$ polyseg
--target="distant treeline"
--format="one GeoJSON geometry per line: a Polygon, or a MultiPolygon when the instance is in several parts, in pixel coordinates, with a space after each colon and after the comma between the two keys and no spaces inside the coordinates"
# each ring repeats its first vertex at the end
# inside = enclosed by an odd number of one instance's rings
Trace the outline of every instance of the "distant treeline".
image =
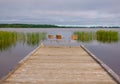
{"type": "Polygon", "coordinates": [[[53,28],[60,27],[55,25],[42,24],[0,24],[0,28],[53,28]]]}
{"type": "Polygon", "coordinates": [[[88,26],[90,27],[82,26],[60,26],[56,25],[42,24],[0,24],[0,28],[120,28],[120,26],[88,26]]]}

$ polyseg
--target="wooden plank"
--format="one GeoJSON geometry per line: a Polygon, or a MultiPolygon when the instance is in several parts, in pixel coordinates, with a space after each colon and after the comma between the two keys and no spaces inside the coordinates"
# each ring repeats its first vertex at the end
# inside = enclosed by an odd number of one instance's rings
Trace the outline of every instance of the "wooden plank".
{"type": "Polygon", "coordinates": [[[93,54],[86,48],[82,45],[80,46],[83,48],[95,61],[96,59],[96,62],[100,64],[101,67],[103,67],[103,69],[107,71],[110,76],[112,76],[113,79],[116,80],[117,83],[120,84],[120,77],[110,68],[101,60],[96,56],[93,54]]]}
{"type": "Polygon", "coordinates": [[[79,47],[40,47],[33,53],[28,56],[26,60],[21,61],[21,66],[20,66],[8,77],[4,80],[3,79],[2,84],[117,84],[117,82],[101,67],[83,48],[79,47]]]}

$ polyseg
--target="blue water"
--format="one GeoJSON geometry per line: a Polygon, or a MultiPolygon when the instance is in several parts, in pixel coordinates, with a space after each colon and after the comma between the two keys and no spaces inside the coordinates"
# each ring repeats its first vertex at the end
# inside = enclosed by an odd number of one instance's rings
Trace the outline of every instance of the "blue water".
{"type": "MultiPolygon", "coordinates": [[[[120,39],[118,42],[108,43],[102,43],[95,40],[92,41],[88,43],[89,42],[78,42],[74,40],[71,40],[70,37],[73,33],[75,31],[95,31],[100,29],[93,29],[85,28],[87,29],[81,28],[83,29],[75,28],[66,28],[61,29],[55,28],[49,29],[41,29],[33,28],[35,29],[29,28],[31,29],[23,28],[25,29],[20,28],[16,29],[17,28],[8,28],[10,29],[4,28],[0,28],[0,31],[9,31],[24,32],[46,32],[48,36],[50,34],[54,35],[58,34],[62,35],[63,39],[61,40],[52,39],[52,40],[47,38],[45,41],[42,41],[38,44],[43,43],[45,44],[43,45],[62,46],[80,46],[81,44],[83,45],[95,55],[107,65],[117,74],[120,76],[120,39]]],[[[6,50],[2,51],[0,51],[0,78],[1,78],[8,74],[18,63],[21,60],[28,54],[38,46],[30,46],[26,44],[23,44],[19,42],[14,46],[6,50]]],[[[111,29],[114,30],[120,32],[120,29],[111,29]]],[[[109,30],[111,30],[110,29],[106,29],[109,30]]]]}

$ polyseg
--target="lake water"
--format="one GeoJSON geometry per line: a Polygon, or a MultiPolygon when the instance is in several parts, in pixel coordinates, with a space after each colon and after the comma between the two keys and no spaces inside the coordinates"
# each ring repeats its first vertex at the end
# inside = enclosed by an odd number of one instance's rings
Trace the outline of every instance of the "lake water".
{"type": "MultiPolygon", "coordinates": [[[[71,41],[70,36],[74,33],[72,32],[79,31],[83,31],[90,32],[90,31],[94,32],[101,29],[102,28],[97,29],[91,28],[61,28],[63,29],[55,28],[50,28],[52,29],[46,28],[47,29],[39,28],[41,29],[35,28],[4,28],[0,28],[0,31],[9,31],[14,32],[12,31],[25,33],[38,32],[46,32],[47,35],[46,36],[47,39],[46,40],[42,40],[36,45],[28,45],[28,43],[18,42],[16,44],[9,47],[1,50],[0,53],[0,79],[9,73],[18,63],[21,60],[33,50],[41,43],[45,43],[43,44],[46,45],[59,46],[57,45],[66,46],[80,46],[81,44],[83,45],[90,51],[95,55],[107,65],[117,74],[120,76],[120,36],[119,39],[117,42],[109,42],[111,43],[105,42],[105,43],[97,41],[98,40],[93,40],[89,42],[84,42],[72,40],[71,41]],[[55,39],[51,40],[47,37],[49,34],[54,35],[58,34],[62,35],[63,39],[58,41],[58,40],[55,39]]],[[[107,30],[114,30],[119,32],[120,34],[120,29],[104,29],[107,30]]]]}

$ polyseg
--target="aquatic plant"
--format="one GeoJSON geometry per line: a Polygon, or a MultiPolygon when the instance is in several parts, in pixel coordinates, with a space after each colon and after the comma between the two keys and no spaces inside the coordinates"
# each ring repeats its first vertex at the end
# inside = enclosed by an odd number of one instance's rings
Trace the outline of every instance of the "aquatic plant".
{"type": "Polygon", "coordinates": [[[73,33],[78,36],[78,39],[76,40],[83,42],[89,42],[93,40],[93,38],[94,32],[83,32],[79,31],[81,32],[77,31],[73,33]]]}
{"type": "Polygon", "coordinates": [[[11,47],[16,45],[17,42],[20,42],[24,44],[26,43],[31,46],[39,45],[40,41],[47,39],[46,38],[46,33],[37,33],[39,32],[35,33],[37,32],[33,33],[24,33],[14,32],[0,31],[0,49],[1,51],[7,49],[11,48],[11,47]]]}
{"type": "Polygon", "coordinates": [[[117,31],[109,30],[99,30],[95,32],[85,32],[77,31],[73,33],[78,36],[78,39],[76,40],[83,42],[89,42],[95,40],[99,41],[100,42],[107,43],[105,42],[109,43],[114,42],[118,42],[119,38],[119,33],[117,31]]]}
{"type": "Polygon", "coordinates": [[[119,37],[119,33],[116,31],[108,30],[110,31],[106,30],[98,30],[96,33],[96,37],[98,41],[105,43],[105,42],[109,43],[114,42],[118,42],[119,38],[118,35],[119,37]]]}
{"type": "Polygon", "coordinates": [[[14,45],[16,45],[17,39],[17,33],[15,32],[10,32],[0,31],[0,49],[1,51],[6,49],[14,45]]]}
{"type": "Polygon", "coordinates": [[[45,40],[46,36],[46,33],[29,33],[25,34],[27,35],[26,39],[27,38],[26,40],[28,45],[34,45],[32,46],[37,45],[41,42],[39,41],[45,40]]]}

